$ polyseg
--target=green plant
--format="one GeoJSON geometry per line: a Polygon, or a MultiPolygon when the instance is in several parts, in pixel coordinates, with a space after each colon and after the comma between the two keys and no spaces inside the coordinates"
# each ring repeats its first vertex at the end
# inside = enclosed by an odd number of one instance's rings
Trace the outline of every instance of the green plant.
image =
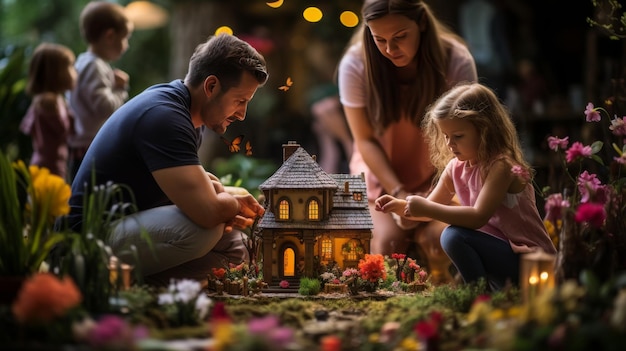
{"type": "Polygon", "coordinates": [[[227,159],[218,159],[214,161],[215,176],[220,177],[221,182],[225,185],[239,186],[247,189],[257,199],[260,194],[259,185],[273,174],[278,167],[271,161],[257,158],[248,157],[238,154],[227,159]]]}
{"type": "Polygon", "coordinates": [[[12,159],[21,159],[29,155],[32,149],[30,142],[30,138],[24,135],[19,132],[19,125],[28,107],[29,100],[25,93],[26,79],[26,48],[22,46],[18,46],[12,50],[8,57],[4,59],[0,56],[0,126],[0,150],[2,150],[12,159]]]}
{"type": "Polygon", "coordinates": [[[49,173],[47,169],[34,166],[27,167],[22,160],[12,163],[0,150],[0,202],[2,206],[0,210],[0,274],[7,275],[26,276],[38,271],[52,249],[57,244],[66,239],[63,234],[53,229],[55,219],[68,213],[69,209],[68,201],[70,194],[70,188],[61,177],[49,173]]]}
{"type": "Polygon", "coordinates": [[[299,295],[300,294],[306,296],[311,296],[319,294],[321,290],[321,284],[319,280],[316,278],[312,278],[304,277],[300,279],[299,295]]]}
{"type": "MultiPolygon", "coordinates": [[[[84,216],[81,229],[78,233],[73,233],[67,243],[67,247],[60,248],[62,251],[59,264],[62,273],[71,275],[81,290],[84,296],[83,304],[89,310],[95,312],[107,312],[111,309],[110,298],[115,292],[115,286],[121,285],[116,281],[110,283],[111,269],[118,269],[109,265],[112,257],[124,255],[126,250],[130,251],[130,256],[137,257],[136,248],[133,246],[125,248],[124,252],[113,252],[107,244],[114,222],[137,210],[131,190],[126,186],[109,182],[109,183],[91,187],[91,190],[86,192],[83,201],[83,212],[84,216]],[[124,202],[124,194],[130,194],[131,202],[124,202]]],[[[141,284],[141,266],[135,266],[133,272],[137,278],[137,282],[141,284]]],[[[150,237],[144,232],[143,238],[150,245],[150,237]]],[[[121,273],[115,276],[121,277],[121,273]]]]}

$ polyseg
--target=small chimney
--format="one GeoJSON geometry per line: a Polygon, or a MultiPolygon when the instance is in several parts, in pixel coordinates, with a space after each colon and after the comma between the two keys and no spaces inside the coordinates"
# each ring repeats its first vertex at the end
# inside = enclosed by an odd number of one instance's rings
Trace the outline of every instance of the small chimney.
{"type": "Polygon", "coordinates": [[[344,184],[344,193],[348,193],[350,192],[349,187],[349,183],[347,180],[344,184]]]}
{"type": "Polygon", "coordinates": [[[287,144],[283,144],[283,162],[284,162],[301,146],[295,141],[288,141],[288,143],[287,144]]]}

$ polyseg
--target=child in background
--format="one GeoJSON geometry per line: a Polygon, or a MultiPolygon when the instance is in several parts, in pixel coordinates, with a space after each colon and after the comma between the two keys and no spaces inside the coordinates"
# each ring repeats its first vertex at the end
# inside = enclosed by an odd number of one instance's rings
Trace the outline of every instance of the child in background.
{"type": "Polygon", "coordinates": [[[71,131],[72,119],[64,94],[75,86],[77,74],[74,67],[75,55],[69,48],[61,45],[49,43],[42,43],[36,47],[30,62],[26,92],[33,99],[20,125],[20,131],[32,137],[33,153],[29,164],[48,168],[50,172],[61,177],[66,177],[68,157],[68,146],[67,141],[71,131]]]}
{"type": "Polygon", "coordinates": [[[128,74],[111,66],[110,62],[119,59],[128,47],[128,41],[133,29],[133,25],[126,15],[122,6],[108,1],[92,1],[85,6],[80,15],[80,27],[81,33],[88,45],[87,50],[78,56],[75,66],[78,73],[78,80],[75,88],[69,95],[69,103],[75,114],[75,135],[69,140],[70,150],[70,177],[72,180],[80,164],[86,151],[99,129],[109,116],[128,99],[128,74]]]}
{"type": "Polygon", "coordinates": [[[534,189],[531,179],[532,169],[524,158],[516,130],[508,112],[491,89],[479,83],[457,85],[438,99],[428,111],[422,124],[424,132],[428,137],[431,160],[438,172],[438,181],[432,193],[427,197],[413,195],[401,200],[387,194],[376,199],[376,210],[414,220],[427,218],[449,223],[441,235],[441,245],[467,284],[484,278],[493,290],[502,289],[508,282],[516,286],[519,282],[520,254],[541,249],[554,255],[556,250],[545,228],[536,206],[534,189]],[[460,202],[460,206],[448,206],[455,194],[460,202]]]}

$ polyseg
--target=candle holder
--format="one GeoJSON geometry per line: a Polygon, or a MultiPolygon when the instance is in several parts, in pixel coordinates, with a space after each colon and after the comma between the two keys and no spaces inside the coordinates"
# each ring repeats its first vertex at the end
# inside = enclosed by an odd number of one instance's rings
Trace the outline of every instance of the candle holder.
{"type": "Polygon", "coordinates": [[[541,250],[534,252],[521,255],[520,276],[520,286],[524,302],[528,303],[547,290],[554,288],[555,284],[555,266],[556,256],[541,250]]]}

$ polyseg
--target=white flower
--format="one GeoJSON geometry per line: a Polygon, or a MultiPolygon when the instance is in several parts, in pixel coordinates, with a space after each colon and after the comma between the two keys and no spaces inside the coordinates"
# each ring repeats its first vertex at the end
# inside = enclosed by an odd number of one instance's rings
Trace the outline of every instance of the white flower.
{"type": "Polygon", "coordinates": [[[213,301],[208,297],[204,294],[199,294],[196,300],[195,308],[198,313],[198,315],[199,319],[204,320],[207,316],[209,311],[209,307],[211,306],[213,301]]]}

